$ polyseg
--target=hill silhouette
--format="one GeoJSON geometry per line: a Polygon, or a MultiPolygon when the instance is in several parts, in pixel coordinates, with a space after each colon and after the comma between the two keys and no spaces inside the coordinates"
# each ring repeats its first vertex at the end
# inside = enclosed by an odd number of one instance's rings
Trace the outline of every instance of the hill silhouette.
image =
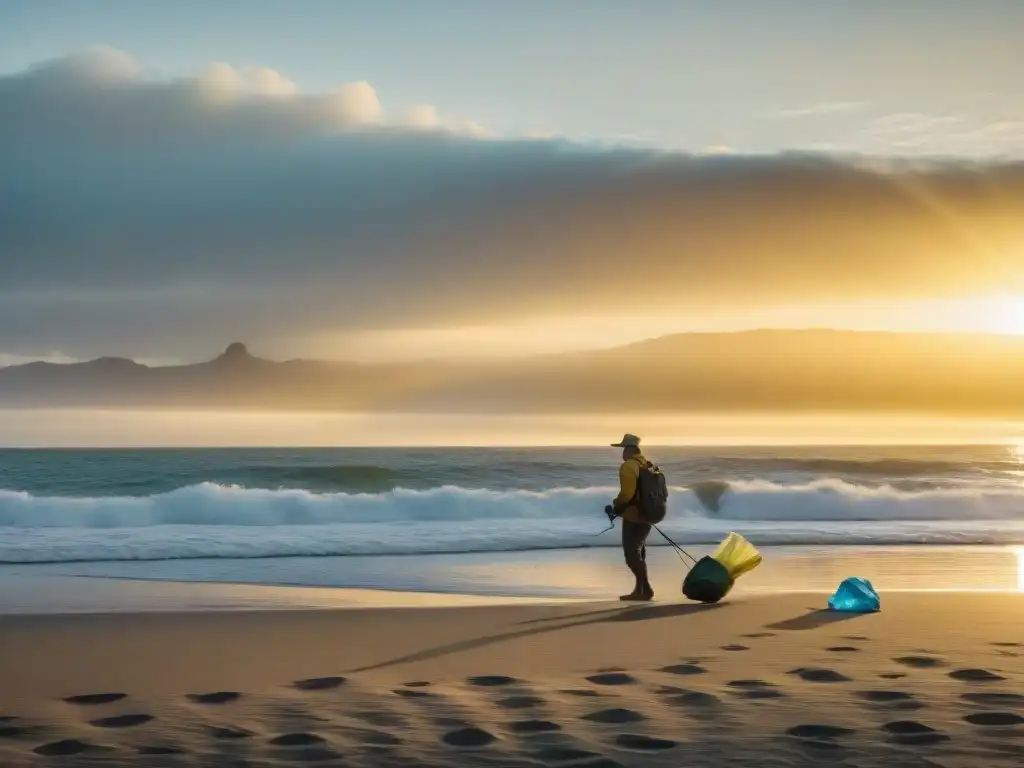
{"type": "Polygon", "coordinates": [[[308,360],[271,361],[253,355],[238,341],[212,360],[186,365],[151,367],[125,358],[105,357],[78,364],[35,362],[0,369],[0,405],[27,407],[98,407],[325,410],[340,411],[615,412],[701,410],[826,410],[889,411],[1011,416],[1024,414],[1024,337],[983,334],[928,334],[814,330],[762,330],[745,332],[676,334],[607,350],[545,355],[503,362],[439,361],[381,364],[308,360]]]}

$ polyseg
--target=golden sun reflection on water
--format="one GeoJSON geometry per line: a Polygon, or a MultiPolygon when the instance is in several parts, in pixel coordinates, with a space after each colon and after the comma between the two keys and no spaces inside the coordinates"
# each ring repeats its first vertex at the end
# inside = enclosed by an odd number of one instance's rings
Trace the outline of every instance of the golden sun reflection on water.
{"type": "Polygon", "coordinates": [[[1019,464],[1024,465],[1024,440],[1018,439],[1008,444],[1007,448],[1010,458],[1019,464]]]}

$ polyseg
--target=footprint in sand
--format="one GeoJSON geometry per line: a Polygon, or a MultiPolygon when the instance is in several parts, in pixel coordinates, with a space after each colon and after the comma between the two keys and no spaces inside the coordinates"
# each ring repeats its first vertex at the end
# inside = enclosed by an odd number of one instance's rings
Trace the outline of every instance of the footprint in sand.
{"type": "Polygon", "coordinates": [[[615,737],[614,742],[617,746],[628,750],[641,751],[662,751],[671,749],[677,746],[677,742],[672,740],[635,734],[622,734],[615,737]]]}
{"type": "Polygon", "coordinates": [[[1024,695],[1012,693],[966,693],[961,695],[962,700],[985,706],[1000,707],[1024,708],[1024,695]]]}
{"type": "Polygon", "coordinates": [[[136,754],[147,756],[165,756],[185,754],[186,750],[181,748],[169,745],[143,745],[136,748],[136,754]]]}
{"type": "Polygon", "coordinates": [[[826,652],[837,653],[851,653],[858,652],[861,650],[859,648],[852,646],[835,646],[826,648],[826,652]]]}
{"type": "Polygon", "coordinates": [[[908,676],[903,673],[884,673],[879,675],[880,678],[890,680],[904,679],[908,676]]]}
{"type": "Polygon", "coordinates": [[[90,721],[90,724],[99,728],[116,729],[133,727],[144,724],[153,720],[153,716],[148,714],[126,714],[97,719],[90,721]]]}
{"type": "Polygon", "coordinates": [[[584,679],[595,684],[609,686],[617,686],[635,684],[638,680],[625,672],[606,672],[589,676],[584,679]]]}
{"type": "Polygon", "coordinates": [[[246,729],[229,726],[212,726],[207,729],[208,734],[213,738],[217,740],[238,740],[253,737],[254,733],[246,729]]]}
{"type": "Polygon", "coordinates": [[[582,719],[592,722],[606,724],[623,724],[643,721],[647,719],[644,715],[633,710],[621,708],[610,708],[601,710],[584,715],[582,719]]]}
{"type": "Polygon", "coordinates": [[[849,635],[841,637],[844,640],[855,642],[865,642],[870,640],[870,638],[866,636],[856,635],[849,635]]]}
{"type": "Polygon", "coordinates": [[[79,755],[87,752],[99,750],[97,747],[87,742],[75,739],[68,739],[40,745],[33,749],[33,752],[42,756],[48,756],[58,757],[79,755]]]}
{"type": "Polygon", "coordinates": [[[509,725],[510,730],[519,734],[531,734],[557,732],[562,730],[561,726],[554,722],[547,720],[533,719],[510,722],[509,725]]]}
{"type": "Polygon", "coordinates": [[[306,732],[293,732],[279,735],[270,739],[269,744],[276,746],[294,747],[318,745],[324,743],[324,739],[317,734],[306,732]]]}
{"type": "Polygon", "coordinates": [[[234,691],[217,691],[213,692],[196,694],[186,694],[186,698],[193,703],[204,704],[222,704],[238,700],[241,696],[241,693],[234,691]]]}
{"type": "Polygon", "coordinates": [[[495,736],[487,731],[474,727],[466,727],[451,731],[443,735],[442,741],[449,746],[467,748],[478,748],[490,745],[497,740],[495,736]]]}
{"type": "Polygon", "coordinates": [[[883,724],[882,729],[889,733],[892,739],[898,743],[910,745],[925,745],[948,741],[950,737],[928,726],[917,721],[894,721],[883,724]]]}
{"type": "Polygon", "coordinates": [[[993,682],[1004,681],[1006,678],[987,670],[979,668],[967,668],[955,670],[949,673],[949,677],[955,680],[963,682],[993,682]]]}
{"type": "Polygon", "coordinates": [[[702,674],[708,672],[705,668],[697,664],[687,663],[683,664],[670,665],[662,668],[659,671],[671,674],[683,676],[702,674]]]}
{"type": "Polygon", "coordinates": [[[519,710],[536,708],[544,705],[545,701],[541,698],[534,696],[523,695],[521,696],[511,696],[500,700],[496,702],[496,706],[503,709],[512,710],[519,710]]]}
{"type": "Polygon", "coordinates": [[[735,680],[726,684],[734,694],[746,699],[765,699],[782,698],[783,694],[773,685],[764,681],[758,680],[735,680]]]}
{"type": "Polygon", "coordinates": [[[740,635],[744,638],[753,639],[776,637],[775,633],[769,632],[757,632],[755,633],[751,633],[740,635]]]}
{"type": "Polygon", "coordinates": [[[942,667],[946,666],[946,662],[940,658],[932,656],[923,656],[913,655],[895,658],[894,661],[900,665],[918,669],[926,669],[942,667]]]}
{"type": "Polygon", "coordinates": [[[77,705],[85,705],[87,706],[111,703],[127,698],[127,694],[120,692],[107,692],[72,696],[62,699],[67,703],[77,705]]]}
{"type": "Polygon", "coordinates": [[[917,701],[911,694],[902,691],[884,690],[859,691],[856,695],[864,701],[871,704],[887,706],[896,709],[918,709],[924,706],[921,702],[917,701]]]}
{"type": "Polygon", "coordinates": [[[500,675],[486,675],[482,676],[475,676],[468,679],[469,684],[480,687],[501,687],[515,684],[520,681],[512,677],[500,675]]]}
{"type": "Polygon", "coordinates": [[[803,667],[792,670],[788,673],[797,677],[806,682],[823,683],[830,683],[849,682],[850,678],[834,670],[825,668],[805,668],[803,667]]]}
{"type": "Polygon", "coordinates": [[[668,703],[681,705],[696,708],[708,708],[717,706],[721,703],[719,699],[712,694],[700,691],[686,690],[682,690],[677,693],[671,695],[668,703]]]}
{"type": "MultiPolygon", "coordinates": [[[[556,745],[552,745],[539,750],[533,755],[543,764],[573,762],[592,759],[600,757],[597,753],[576,748],[556,745]]],[[[594,763],[588,762],[584,764],[588,768],[594,763]]]]}
{"type": "Polygon", "coordinates": [[[346,678],[338,676],[310,678],[296,681],[292,684],[296,689],[304,691],[320,691],[338,688],[346,682],[346,678]]]}
{"type": "Polygon", "coordinates": [[[736,652],[749,650],[749,647],[743,645],[737,644],[730,644],[730,645],[721,646],[721,650],[732,652],[736,652]]]}
{"type": "Polygon", "coordinates": [[[12,717],[7,717],[0,721],[0,739],[19,739],[31,735],[36,729],[32,727],[14,724],[16,718],[12,717]]]}
{"type": "Polygon", "coordinates": [[[982,712],[969,714],[964,717],[965,721],[973,725],[992,727],[996,727],[1015,726],[1024,724],[1024,717],[1016,713],[1006,712],[982,712]]]}
{"type": "Polygon", "coordinates": [[[428,687],[432,684],[428,681],[418,680],[404,683],[403,685],[408,688],[421,688],[428,687]]]}

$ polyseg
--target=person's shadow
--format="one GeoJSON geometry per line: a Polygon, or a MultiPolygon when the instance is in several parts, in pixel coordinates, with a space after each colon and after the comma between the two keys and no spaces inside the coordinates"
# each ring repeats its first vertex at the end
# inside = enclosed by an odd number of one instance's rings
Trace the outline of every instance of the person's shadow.
{"type": "Polygon", "coordinates": [[[382,662],[348,670],[348,674],[370,671],[410,663],[429,660],[452,654],[476,649],[503,642],[565,629],[608,622],[632,622],[679,617],[727,607],[728,603],[710,604],[686,603],[672,603],[661,605],[626,606],[581,613],[534,619],[521,623],[534,625],[529,628],[480,637],[433,647],[382,662]]]}

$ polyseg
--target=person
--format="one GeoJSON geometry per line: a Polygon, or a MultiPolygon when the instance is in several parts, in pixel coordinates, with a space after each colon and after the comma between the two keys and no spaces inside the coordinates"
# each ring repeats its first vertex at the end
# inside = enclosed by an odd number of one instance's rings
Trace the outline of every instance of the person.
{"type": "Polygon", "coordinates": [[[620,517],[622,521],[622,548],[627,566],[635,578],[635,586],[631,593],[619,596],[622,601],[651,601],[655,594],[649,580],[646,559],[646,541],[652,529],[651,525],[643,520],[636,502],[639,475],[642,467],[649,466],[650,462],[643,456],[640,446],[641,439],[637,435],[625,434],[620,442],[611,445],[622,449],[622,463],[619,469],[620,493],[605,510],[609,518],[620,517]]]}

